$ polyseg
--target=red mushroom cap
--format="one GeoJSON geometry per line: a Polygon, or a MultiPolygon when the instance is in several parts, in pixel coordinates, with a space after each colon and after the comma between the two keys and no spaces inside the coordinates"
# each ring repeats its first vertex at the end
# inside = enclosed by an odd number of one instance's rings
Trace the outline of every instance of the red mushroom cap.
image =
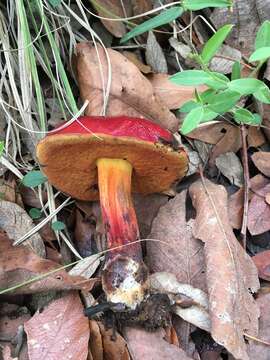
{"type": "Polygon", "coordinates": [[[133,192],[148,193],[166,191],[174,181],[181,178],[186,174],[188,163],[187,155],[183,149],[174,149],[171,144],[172,136],[170,132],[145,119],[124,117],[88,117],[84,116],[62,129],[57,130],[39,142],[37,149],[37,157],[50,182],[57,188],[75,198],[82,200],[98,200],[97,173],[96,161],[100,158],[124,159],[130,162],[133,167],[132,188],[133,192]]]}

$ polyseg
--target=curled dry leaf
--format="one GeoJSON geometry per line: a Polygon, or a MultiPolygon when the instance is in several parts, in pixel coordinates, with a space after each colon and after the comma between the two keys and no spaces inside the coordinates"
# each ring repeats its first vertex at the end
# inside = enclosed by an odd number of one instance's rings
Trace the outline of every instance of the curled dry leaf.
{"type": "Polygon", "coordinates": [[[243,336],[244,332],[254,336],[258,335],[257,334],[259,312],[255,302],[250,292],[255,293],[259,288],[259,284],[257,270],[253,262],[238,242],[229,223],[227,197],[227,193],[224,187],[216,185],[205,179],[203,182],[201,180],[191,185],[190,190],[192,201],[197,213],[194,227],[193,228],[194,236],[205,243],[204,250],[207,269],[206,273],[207,279],[209,298],[209,304],[211,323],[211,334],[215,341],[226,348],[236,359],[247,360],[248,358],[246,346],[243,336]]]}
{"type": "Polygon", "coordinates": [[[260,295],[256,301],[260,309],[259,329],[259,333],[257,337],[259,341],[255,341],[249,340],[248,352],[250,359],[263,360],[270,360],[270,346],[262,343],[260,341],[266,341],[269,345],[270,341],[270,293],[260,295]]]}
{"type": "Polygon", "coordinates": [[[13,247],[10,241],[4,233],[0,234],[0,289],[7,289],[39,276],[44,275],[42,279],[23,286],[13,290],[12,294],[27,294],[52,290],[64,290],[79,289],[90,290],[94,283],[95,279],[88,280],[80,276],[70,276],[64,269],[51,273],[45,277],[46,274],[59,268],[59,264],[52,261],[41,258],[31,251],[29,247],[25,246],[13,247]]]}
{"type": "MultiPolygon", "coordinates": [[[[157,123],[170,130],[175,131],[178,129],[178,120],[162,102],[159,96],[155,95],[151,84],[141,73],[136,66],[121,54],[111,49],[107,49],[111,65],[112,78],[110,92],[110,96],[106,112],[107,116],[112,116],[123,115],[137,117],[144,117],[157,123]]],[[[101,46],[97,46],[97,50],[88,43],[81,43],[77,45],[77,66],[78,80],[82,101],[88,100],[89,104],[85,113],[87,115],[101,115],[103,110],[103,85],[100,70],[102,68],[105,87],[108,80],[108,62],[104,50],[101,46]],[[101,67],[98,58],[98,54],[101,63],[101,67]]]]}
{"type": "Polygon", "coordinates": [[[266,250],[259,253],[252,257],[252,259],[254,262],[258,270],[259,276],[260,278],[265,280],[270,281],[270,250],[266,250]]]}
{"type": "Polygon", "coordinates": [[[181,296],[186,299],[185,304],[186,304],[183,308],[180,301],[180,305],[175,305],[174,312],[183,319],[188,322],[204,330],[209,331],[211,330],[211,324],[208,311],[208,298],[206,293],[199,289],[195,288],[188,284],[184,284],[177,281],[176,277],[172,273],[160,272],[151,275],[149,279],[151,291],[159,293],[174,294],[179,296],[181,302],[181,296]],[[187,305],[187,301],[191,302],[189,306],[187,305]]]}
{"type": "Polygon", "coordinates": [[[67,359],[86,360],[88,355],[89,327],[88,320],[83,313],[83,307],[79,295],[74,292],[52,302],[40,313],[37,312],[29,321],[25,323],[25,329],[27,336],[29,359],[33,360],[37,359],[42,360],[48,359],[52,360],[67,359]]]}
{"type": "MultiPolygon", "coordinates": [[[[5,231],[10,239],[17,240],[33,228],[33,221],[23,208],[16,204],[11,202],[5,201],[0,201],[0,228],[5,231]]],[[[44,244],[39,234],[35,233],[28,241],[24,242],[33,249],[38,256],[45,257],[46,253],[44,244]]]]}
{"type": "MultiPolygon", "coordinates": [[[[152,74],[147,77],[152,84],[154,92],[169,109],[177,109],[181,107],[184,103],[194,98],[195,87],[187,86],[176,85],[169,80],[169,75],[165,74],[152,74]]],[[[201,92],[208,88],[204,86],[197,86],[196,89],[201,92]]]]}
{"type": "Polygon", "coordinates": [[[159,360],[170,359],[193,360],[189,357],[188,357],[184,351],[178,347],[172,344],[169,344],[165,339],[165,331],[161,329],[155,332],[148,332],[142,329],[136,328],[128,328],[128,327],[124,329],[124,336],[127,342],[130,353],[133,360],[152,359],[159,360]]]}
{"type": "Polygon", "coordinates": [[[86,279],[90,279],[97,269],[99,267],[100,263],[103,259],[100,254],[95,254],[90,256],[79,261],[69,272],[70,275],[75,276],[82,276],[86,278],[86,279]]]}
{"type": "MultiPolygon", "coordinates": [[[[123,18],[131,15],[131,5],[129,0],[99,0],[98,3],[95,1],[90,1],[101,17],[114,18],[118,17],[123,18]]],[[[125,24],[120,21],[110,21],[101,19],[101,21],[107,30],[117,38],[121,38],[126,32],[125,24]]]]}
{"type": "Polygon", "coordinates": [[[265,175],[269,177],[270,175],[270,152],[266,152],[261,151],[257,152],[252,155],[252,159],[256,167],[265,175]]]}
{"type": "Polygon", "coordinates": [[[157,40],[153,32],[149,31],[147,40],[146,49],[145,55],[147,64],[150,65],[154,72],[159,73],[168,73],[168,69],[166,59],[162,49],[157,40]]]}

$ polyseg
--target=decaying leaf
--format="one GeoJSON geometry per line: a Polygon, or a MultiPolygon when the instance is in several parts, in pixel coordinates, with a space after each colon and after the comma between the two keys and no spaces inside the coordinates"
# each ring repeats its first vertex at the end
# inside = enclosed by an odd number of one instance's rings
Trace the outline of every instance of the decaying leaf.
{"type": "Polygon", "coordinates": [[[94,320],[89,320],[90,334],[90,338],[89,343],[90,351],[92,355],[93,360],[104,360],[103,353],[103,345],[102,338],[99,326],[98,327],[98,322],[94,320]]]}
{"type": "Polygon", "coordinates": [[[247,142],[249,147],[257,147],[255,148],[262,146],[266,141],[265,137],[260,127],[250,126],[248,129],[247,142]]]}
{"type": "Polygon", "coordinates": [[[88,320],[83,313],[83,307],[79,296],[75,291],[65,296],[50,303],[41,313],[37,312],[29,321],[25,323],[25,330],[27,335],[28,349],[30,360],[38,359],[43,360],[48,359],[52,360],[67,359],[86,360],[88,353],[89,327],[88,320]]]}
{"type": "MultiPolygon", "coordinates": [[[[0,233],[0,288],[3,290],[17,285],[41,275],[55,270],[60,267],[58,263],[38,257],[28,246],[13,247],[11,242],[4,233],[0,233]]],[[[56,271],[40,280],[36,281],[12,291],[12,294],[27,294],[51,290],[60,290],[81,289],[90,290],[94,283],[94,279],[88,280],[80,276],[70,276],[63,268],[62,270],[56,271]]]]}
{"type": "Polygon", "coordinates": [[[216,159],[215,161],[216,165],[219,170],[230,182],[230,183],[239,187],[243,186],[243,168],[241,163],[239,159],[235,153],[233,152],[227,152],[227,153],[219,155],[216,159]]]}
{"type": "Polygon", "coordinates": [[[95,219],[91,216],[83,216],[79,210],[77,208],[76,213],[76,220],[74,234],[75,241],[79,252],[82,257],[90,256],[92,253],[92,248],[95,237],[96,228],[96,224],[95,219]]]}
{"type": "MultiPolygon", "coordinates": [[[[142,14],[152,9],[152,3],[147,0],[131,0],[131,1],[133,7],[133,11],[134,15],[142,14]]],[[[140,21],[143,21],[141,18],[140,21]]]]}
{"type": "Polygon", "coordinates": [[[115,339],[113,339],[113,329],[105,329],[104,325],[100,322],[98,323],[102,337],[103,347],[103,355],[104,359],[117,360],[129,360],[130,358],[126,342],[120,334],[116,333],[115,335],[115,339]]]}
{"type": "Polygon", "coordinates": [[[145,64],[141,61],[140,60],[136,55],[136,53],[129,51],[124,51],[123,54],[125,57],[135,65],[136,65],[139,70],[144,74],[149,74],[151,71],[151,66],[145,64]]]}
{"type": "MultiPolygon", "coordinates": [[[[186,86],[176,85],[169,80],[169,75],[165,74],[152,74],[148,76],[148,78],[153,86],[154,92],[169,109],[177,109],[181,107],[184,103],[194,98],[194,94],[195,88],[190,86],[186,86]]],[[[205,86],[197,86],[196,89],[201,92],[207,89],[205,86]]]]}
{"type": "Polygon", "coordinates": [[[192,360],[183,350],[176,346],[171,344],[164,340],[165,335],[165,331],[161,329],[155,332],[148,332],[142,329],[136,328],[124,328],[124,336],[127,342],[130,353],[133,360],[152,359],[158,360],[171,359],[192,360]]]}
{"type": "Polygon", "coordinates": [[[147,250],[151,272],[168,272],[174,274],[179,282],[189,284],[203,290],[207,289],[205,281],[205,267],[203,251],[203,244],[198,240],[193,237],[192,232],[193,221],[186,222],[186,208],[185,204],[186,198],[186,192],[184,191],[169,201],[166,205],[162,206],[153,222],[149,239],[156,239],[162,242],[157,242],[147,241],[147,250]]]}
{"type": "Polygon", "coordinates": [[[149,279],[151,291],[159,293],[173,294],[179,297],[178,301],[180,302],[180,305],[175,305],[174,309],[174,313],[176,314],[186,321],[204,330],[209,331],[211,330],[211,322],[209,317],[208,300],[207,294],[201,290],[197,288],[195,288],[188,284],[184,284],[177,281],[176,276],[170,273],[164,272],[158,272],[151,275],[149,279]],[[181,297],[181,295],[185,302],[185,306],[181,306],[181,297]]]}
{"type": "Polygon", "coordinates": [[[161,47],[157,41],[155,36],[153,32],[149,30],[147,41],[145,56],[146,56],[146,61],[148,65],[150,65],[154,72],[159,73],[163,73],[167,74],[168,73],[168,69],[166,59],[164,55],[163,51],[161,47]]]}
{"type": "Polygon", "coordinates": [[[100,254],[95,254],[90,256],[79,261],[69,272],[70,276],[82,276],[86,278],[86,279],[90,279],[97,269],[99,267],[100,263],[103,259],[100,254]]]}
{"type": "Polygon", "coordinates": [[[228,204],[228,212],[230,225],[235,229],[240,229],[242,225],[243,215],[244,194],[244,190],[245,189],[241,188],[239,190],[230,196],[229,195],[228,204]]]}
{"type": "Polygon", "coordinates": [[[258,270],[259,276],[260,278],[265,280],[270,281],[270,250],[266,250],[259,253],[252,257],[252,259],[254,262],[258,270]]]}
{"type": "MultiPolygon", "coordinates": [[[[32,220],[25,210],[15,203],[10,202],[1,200],[0,203],[0,228],[6,232],[9,238],[13,240],[17,240],[33,228],[34,225],[32,220]]],[[[44,257],[46,256],[45,247],[43,241],[38,233],[36,233],[25,243],[33,249],[39,256],[44,257]]]]}
{"type": "Polygon", "coordinates": [[[257,168],[265,175],[269,177],[270,175],[270,152],[266,152],[261,151],[257,152],[252,155],[252,159],[257,168]]]}
{"type": "MultiPolygon", "coordinates": [[[[112,73],[112,77],[109,102],[106,111],[107,116],[113,116],[122,115],[147,118],[173,131],[178,130],[178,121],[174,114],[170,112],[166,106],[164,106],[160,98],[154,94],[153,88],[151,84],[141,73],[135,65],[117,51],[111,49],[107,49],[110,60],[112,73]]],[[[101,46],[97,47],[100,60],[102,66],[100,66],[97,54],[95,47],[87,43],[81,43],[77,45],[77,66],[78,80],[81,96],[84,101],[88,99],[89,103],[85,113],[87,115],[101,115],[103,108],[103,87],[106,86],[108,79],[108,65],[105,53],[101,46]],[[104,84],[103,86],[100,70],[101,67],[103,72],[104,84]]]]}
{"type": "Polygon", "coordinates": [[[228,74],[232,72],[232,67],[235,61],[240,61],[242,56],[240,51],[231,47],[227,45],[223,45],[211,61],[210,64],[209,68],[213,71],[225,74],[228,74]]]}
{"type": "Polygon", "coordinates": [[[259,284],[257,270],[252,261],[238,242],[229,223],[229,219],[227,209],[227,193],[224,187],[216,185],[205,179],[203,183],[201,180],[192,184],[190,188],[190,193],[193,204],[196,210],[196,218],[193,230],[194,236],[205,243],[204,250],[207,270],[206,271],[209,299],[209,303],[211,323],[211,334],[215,341],[226,348],[236,359],[247,360],[248,358],[246,346],[243,335],[245,332],[256,337],[257,333],[259,312],[255,302],[250,292],[254,293],[259,289],[259,284]]]}
{"type": "Polygon", "coordinates": [[[250,359],[263,360],[270,360],[270,346],[259,342],[261,341],[266,341],[269,345],[270,341],[270,293],[260,295],[256,301],[260,309],[259,328],[259,333],[257,337],[259,341],[255,341],[249,340],[248,353],[250,359]]]}
{"type": "MultiPolygon", "coordinates": [[[[110,18],[117,18],[115,17],[123,18],[131,15],[131,6],[130,1],[126,0],[99,0],[98,2],[94,1],[91,1],[92,4],[98,12],[99,16],[110,18]]],[[[101,19],[102,22],[106,29],[116,37],[121,38],[126,32],[125,24],[120,21],[112,21],[101,19]]]]}

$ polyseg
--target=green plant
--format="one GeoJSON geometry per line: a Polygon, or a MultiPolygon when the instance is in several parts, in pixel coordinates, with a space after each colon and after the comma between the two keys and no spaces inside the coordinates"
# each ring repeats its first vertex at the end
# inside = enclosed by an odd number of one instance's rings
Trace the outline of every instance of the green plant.
{"type": "Polygon", "coordinates": [[[232,7],[233,0],[188,0],[183,0],[178,3],[182,6],[175,6],[168,9],[164,10],[158,15],[146,21],[132,29],[132,30],[123,36],[120,42],[121,44],[139,35],[156,28],[169,23],[173,21],[182,15],[186,11],[190,11],[199,10],[210,7],[232,7]]]}
{"type": "Polygon", "coordinates": [[[197,62],[200,66],[202,70],[186,70],[175,74],[169,79],[174,83],[180,85],[194,86],[199,85],[205,85],[209,88],[201,94],[196,90],[194,99],[185,103],[178,111],[186,114],[181,129],[182,134],[186,134],[195,129],[201,123],[210,121],[225,113],[230,113],[236,123],[240,124],[255,125],[259,125],[262,120],[259,114],[250,111],[238,105],[240,99],[244,96],[252,95],[257,100],[263,103],[270,104],[270,91],[267,85],[262,81],[254,77],[262,66],[270,56],[270,21],[265,21],[261,26],[258,31],[255,42],[255,50],[249,58],[249,62],[257,62],[256,66],[248,78],[241,78],[241,67],[238,61],[234,63],[232,71],[231,80],[222,74],[210,71],[209,67],[209,63],[220,47],[232,29],[232,25],[226,25],[219,29],[208,41],[205,45],[200,55],[196,54],[191,55],[197,62]]]}

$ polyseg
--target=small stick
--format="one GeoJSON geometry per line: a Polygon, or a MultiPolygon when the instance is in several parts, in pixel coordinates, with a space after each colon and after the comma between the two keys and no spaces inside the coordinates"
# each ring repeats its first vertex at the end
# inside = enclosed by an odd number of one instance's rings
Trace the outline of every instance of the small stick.
{"type": "Polygon", "coordinates": [[[248,159],[247,152],[247,131],[245,125],[242,124],[240,127],[241,136],[242,144],[242,159],[244,175],[244,206],[242,222],[241,235],[242,239],[242,245],[246,250],[246,236],[247,232],[248,210],[248,200],[250,184],[249,173],[248,159]]]}

